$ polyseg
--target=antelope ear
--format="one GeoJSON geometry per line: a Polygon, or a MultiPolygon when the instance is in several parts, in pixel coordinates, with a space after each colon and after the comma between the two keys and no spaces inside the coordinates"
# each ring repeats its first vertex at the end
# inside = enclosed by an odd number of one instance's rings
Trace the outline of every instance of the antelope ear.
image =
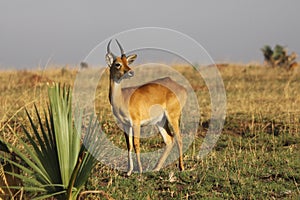
{"type": "Polygon", "coordinates": [[[105,59],[106,57],[106,61],[109,67],[111,67],[113,63],[114,59],[113,55],[111,53],[107,53],[105,59]]]}
{"type": "Polygon", "coordinates": [[[127,61],[128,65],[135,61],[135,60],[137,57],[137,55],[135,54],[131,54],[133,55],[130,55],[126,57],[127,59],[127,61]]]}

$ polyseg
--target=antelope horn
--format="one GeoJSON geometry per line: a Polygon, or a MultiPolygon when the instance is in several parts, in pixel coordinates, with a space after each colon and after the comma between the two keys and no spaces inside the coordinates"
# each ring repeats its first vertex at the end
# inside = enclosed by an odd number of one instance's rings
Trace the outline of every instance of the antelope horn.
{"type": "Polygon", "coordinates": [[[112,39],[111,39],[108,44],[107,47],[107,54],[110,54],[114,57],[112,58],[116,58],[116,56],[111,52],[110,47],[110,46],[112,39]]]}
{"type": "Polygon", "coordinates": [[[121,45],[116,38],[116,41],[120,49],[122,57],[123,56],[125,56],[125,54],[124,50],[121,45]]]}

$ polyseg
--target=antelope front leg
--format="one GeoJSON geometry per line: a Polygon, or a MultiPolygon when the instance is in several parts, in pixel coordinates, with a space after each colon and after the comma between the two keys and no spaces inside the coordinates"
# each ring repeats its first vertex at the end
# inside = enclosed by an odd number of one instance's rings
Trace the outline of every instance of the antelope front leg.
{"type": "Polygon", "coordinates": [[[133,126],[133,143],[136,155],[138,167],[139,173],[142,173],[142,167],[140,157],[140,124],[137,124],[133,126]]]}
{"type": "Polygon", "coordinates": [[[133,162],[132,153],[133,143],[133,139],[132,128],[130,127],[126,127],[125,130],[124,134],[125,134],[126,141],[128,153],[128,163],[127,176],[130,176],[133,170],[133,162]]]}

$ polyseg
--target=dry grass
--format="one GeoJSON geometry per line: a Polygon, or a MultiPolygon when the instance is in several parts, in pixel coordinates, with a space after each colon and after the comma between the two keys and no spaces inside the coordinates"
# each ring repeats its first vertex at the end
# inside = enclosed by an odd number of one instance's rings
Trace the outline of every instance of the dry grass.
{"type": "MultiPolygon", "coordinates": [[[[197,160],[195,154],[200,147],[210,116],[210,102],[209,93],[201,77],[190,68],[179,66],[173,67],[188,79],[197,96],[201,112],[200,128],[192,147],[186,152],[184,158],[187,170],[181,173],[177,172],[176,163],[169,166],[159,173],[146,173],[141,176],[135,174],[129,178],[124,178],[123,173],[99,164],[96,168],[86,188],[90,190],[103,190],[111,197],[117,199],[155,199],[160,198],[167,199],[171,198],[182,199],[215,198],[245,199],[278,198],[296,198],[300,196],[299,186],[300,182],[300,134],[300,72],[296,70],[292,71],[287,71],[283,69],[273,69],[256,65],[246,65],[231,64],[227,65],[220,65],[219,69],[224,82],[227,98],[227,116],[223,133],[213,151],[203,160],[197,160]]],[[[36,70],[28,71],[0,71],[0,90],[1,94],[0,103],[0,133],[2,138],[15,142],[15,138],[11,136],[11,131],[21,132],[20,125],[28,123],[24,114],[24,107],[33,113],[33,102],[42,110],[47,104],[47,85],[53,81],[73,85],[76,77],[76,70],[54,68],[43,71],[36,70]]],[[[121,132],[115,124],[110,109],[107,96],[108,85],[106,73],[100,81],[95,99],[96,111],[104,129],[115,144],[125,149],[125,141],[121,132]]],[[[153,147],[160,148],[161,140],[155,139],[149,142],[144,141],[144,152],[153,147]]],[[[89,195],[89,199],[100,199],[106,196],[96,195],[89,195]]]]}

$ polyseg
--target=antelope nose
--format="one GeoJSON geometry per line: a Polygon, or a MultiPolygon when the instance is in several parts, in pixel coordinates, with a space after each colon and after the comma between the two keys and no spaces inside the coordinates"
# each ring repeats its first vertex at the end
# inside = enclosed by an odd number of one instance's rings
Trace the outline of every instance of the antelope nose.
{"type": "Polygon", "coordinates": [[[133,70],[129,70],[131,71],[128,71],[128,75],[131,77],[135,76],[134,75],[134,71],[133,70]]]}

